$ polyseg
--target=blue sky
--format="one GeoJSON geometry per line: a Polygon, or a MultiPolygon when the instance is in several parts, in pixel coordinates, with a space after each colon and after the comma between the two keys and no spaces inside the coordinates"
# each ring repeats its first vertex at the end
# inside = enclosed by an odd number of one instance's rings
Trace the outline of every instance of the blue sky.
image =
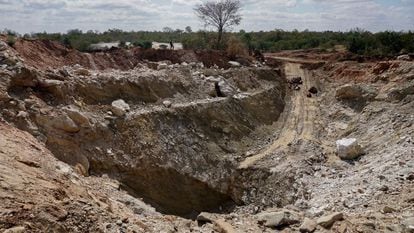
{"type": "MultiPolygon", "coordinates": [[[[15,30],[21,33],[45,31],[52,32],[65,32],[70,29],[78,28],[84,30],[96,30],[103,31],[113,27],[125,30],[159,30],[167,26],[175,29],[190,26],[194,29],[202,29],[203,27],[194,14],[193,9],[195,5],[203,1],[200,0],[54,0],[0,0],[0,29],[7,28],[15,30]]],[[[244,29],[250,31],[281,29],[290,30],[296,29],[301,30],[307,29],[320,31],[327,30],[344,31],[358,27],[372,31],[393,30],[414,30],[414,0],[259,0],[241,0],[243,7],[242,13],[243,19],[241,25],[237,26],[234,30],[244,29]]]]}

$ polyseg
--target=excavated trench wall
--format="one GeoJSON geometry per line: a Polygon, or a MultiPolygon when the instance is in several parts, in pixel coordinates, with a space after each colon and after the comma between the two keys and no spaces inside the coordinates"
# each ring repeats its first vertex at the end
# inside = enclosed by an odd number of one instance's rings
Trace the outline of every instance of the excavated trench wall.
{"type": "MultiPolygon", "coordinates": [[[[170,81],[158,80],[156,76],[147,79],[136,76],[138,82],[111,77],[100,81],[99,75],[94,78],[86,76],[76,77],[58,72],[38,71],[23,67],[16,71],[6,73],[8,80],[4,86],[10,101],[3,101],[1,105],[8,110],[1,115],[19,127],[31,133],[44,142],[57,158],[80,169],[80,173],[96,175],[108,174],[121,182],[124,188],[137,197],[142,197],[162,212],[188,217],[193,217],[201,211],[223,211],[230,206],[243,203],[243,197],[246,186],[238,181],[238,175],[244,183],[248,183],[248,171],[240,173],[237,169],[239,162],[251,148],[258,146],[258,142],[267,139],[284,108],[284,100],[286,88],[285,80],[280,73],[272,69],[250,69],[245,77],[233,70],[222,75],[227,79],[232,79],[235,85],[245,92],[230,97],[220,98],[210,98],[204,87],[190,88],[198,85],[189,83],[193,78],[190,72],[184,72],[186,78],[169,76],[170,81]],[[124,117],[107,116],[111,101],[121,97],[127,99],[133,109],[124,117]],[[164,98],[173,98],[172,107],[164,107],[161,103],[164,98]],[[182,97],[175,102],[174,99],[177,94],[182,97]]],[[[256,177],[264,182],[269,174],[265,172],[256,177]]]]}

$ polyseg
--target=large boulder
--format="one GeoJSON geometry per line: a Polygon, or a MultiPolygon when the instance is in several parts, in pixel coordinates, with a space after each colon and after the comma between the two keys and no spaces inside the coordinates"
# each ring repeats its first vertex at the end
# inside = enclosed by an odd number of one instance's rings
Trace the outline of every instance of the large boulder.
{"type": "Polygon", "coordinates": [[[130,109],[130,107],[124,100],[120,99],[119,100],[113,101],[112,104],[112,112],[117,116],[122,116],[126,114],[130,109]]]}
{"type": "Polygon", "coordinates": [[[336,142],[337,149],[337,153],[340,158],[344,160],[351,160],[355,159],[364,154],[364,152],[362,148],[359,144],[356,138],[345,138],[344,139],[338,140],[336,142]]]}

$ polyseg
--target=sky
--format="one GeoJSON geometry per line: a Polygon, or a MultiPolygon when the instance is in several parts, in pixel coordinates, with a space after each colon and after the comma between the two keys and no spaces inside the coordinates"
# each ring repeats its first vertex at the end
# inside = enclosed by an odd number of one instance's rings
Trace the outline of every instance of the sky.
{"type": "MultiPolygon", "coordinates": [[[[70,29],[93,30],[103,31],[114,28],[130,31],[149,30],[161,30],[165,27],[184,29],[188,25],[194,30],[204,29],[204,25],[198,20],[193,10],[196,4],[200,4],[203,0],[0,0],[0,30],[7,28],[21,33],[40,32],[65,32],[70,29]]],[[[247,31],[267,31],[276,29],[291,30],[302,30],[323,31],[327,30],[342,31],[359,28],[375,32],[387,30],[401,31],[414,30],[414,0],[241,0],[243,8],[241,12],[243,19],[240,25],[232,29],[236,31],[243,29],[247,31]]]]}

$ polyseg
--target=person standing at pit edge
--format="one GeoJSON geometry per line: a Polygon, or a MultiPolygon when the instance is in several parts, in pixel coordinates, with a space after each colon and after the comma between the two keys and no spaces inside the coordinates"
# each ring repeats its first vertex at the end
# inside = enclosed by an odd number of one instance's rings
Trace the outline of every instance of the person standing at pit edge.
{"type": "Polygon", "coordinates": [[[171,39],[170,42],[170,49],[173,50],[174,50],[174,45],[171,39]]]}

